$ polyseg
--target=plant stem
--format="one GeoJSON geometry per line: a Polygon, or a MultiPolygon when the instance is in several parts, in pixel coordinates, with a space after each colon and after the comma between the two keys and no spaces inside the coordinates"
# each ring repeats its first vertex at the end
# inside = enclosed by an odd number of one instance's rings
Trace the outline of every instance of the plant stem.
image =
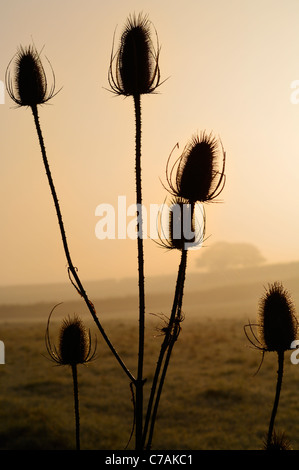
{"type": "Polygon", "coordinates": [[[140,95],[134,95],[135,125],[135,162],[136,184],[136,202],[138,214],[137,221],[137,238],[138,260],[138,274],[139,296],[139,338],[138,361],[138,368],[136,384],[136,450],[140,450],[142,446],[143,406],[143,387],[144,383],[143,378],[144,346],[145,314],[145,303],[144,280],[144,266],[143,243],[142,201],[141,167],[141,108],[140,95]]]}
{"type": "Polygon", "coordinates": [[[270,421],[268,433],[267,444],[267,449],[270,449],[272,438],[274,426],[274,424],[277,412],[279,401],[282,383],[283,376],[284,358],[284,351],[278,351],[278,366],[277,377],[276,392],[270,421]]]}
{"type": "Polygon", "coordinates": [[[94,306],[88,297],[78,276],[77,271],[72,262],[66,236],[59,203],[51,173],[48,161],[38,114],[37,106],[33,106],[31,107],[38,136],[43,160],[48,180],[56,211],[63,244],[64,249],[68,265],[68,268],[75,280],[76,284],[73,284],[78,292],[83,298],[98,328],[111,351],[131,381],[135,382],[136,380],[127,368],[113,346],[105,332],[97,316],[94,306]]]}
{"type": "Polygon", "coordinates": [[[75,423],[76,443],[76,450],[80,450],[80,427],[79,406],[79,400],[78,385],[77,366],[75,363],[72,367],[73,384],[74,392],[74,399],[75,419],[75,423]]]}
{"type": "Polygon", "coordinates": [[[162,392],[162,390],[165,380],[167,370],[172,352],[172,350],[178,335],[179,334],[178,325],[175,325],[174,330],[175,328],[174,336],[170,339],[170,343],[168,347],[163,369],[159,384],[156,398],[153,409],[151,423],[149,433],[148,441],[146,446],[146,450],[150,450],[154,431],[154,426],[155,426],[158,409],[159,404],[162,392]]]}
{"type": "Polygon", "coordinates": [[[163,371],[163,375],[160,384],[152,418],[151,430],[149,440],[147,445],[147,449],[150,447],[159,401],[172,349],[175,341],[171,341],[174,336],[177,340],[176,332],[174,331],[174,324],[178,314],[180,315],[180,313],[182,302],[185,277],[187,262],[187,250],[182,250],[181,255],[181,259],[178,271],[175,292],[171,314],[163,342],[161,346],[159,357],[157,363],[149,400],[148,405],[143,434],[143,447],[145,443],[155,395],[160,373],[162,367],[164,356],[168,348],[169,348],[163,371]]]}

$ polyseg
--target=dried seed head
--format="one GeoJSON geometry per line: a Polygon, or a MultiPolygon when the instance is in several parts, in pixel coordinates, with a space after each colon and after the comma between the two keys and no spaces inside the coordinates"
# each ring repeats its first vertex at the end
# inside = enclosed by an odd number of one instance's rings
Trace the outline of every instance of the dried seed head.
{"type": "Polygon", "coordinates": [[[167,166],[167,179],[171,192],[177,196],[185,199],[191,202],[207,202],[216,198],[222,192],[225,182],[225,176],[224,172],[225,164],[225,153],[223,150],[223,161],[221,170],[217,169],[218,146],[217,140],[204,132],[199,136],[196,134],[185,148],[182,154],[172,168],[170,173],[168,173],[168,163],[167,166]],[[176,169],[176,174],[174,184],[172,181],[172,175],[176,169]]]}
{"type": "Polygon", "coordinates": [[[195,243],[195,231],[194,210],[192,210],[192,206],[185,201],[179,198],[176,198],[173,203],[171,207],[169,221],[169,243],[172,248],[180,250],[184,249],[187,243],[195,243]]]}
{"type": "MultiPolygon", "coordinates": [[[[160,231],[159,235],[160,241],[159,245],[168,249],[187,250],[191,248],[197,248],[201,246],[203,242],[205,234],[205,211],[201,204],[190,204],[190,202],[178,197],[174,197],[167,209],[168,225],[166,234],[164,230],[163,223],[161,223],[160,231]]],[[[161,218],[165,219],[161,212],[161,218]]]]}
{"type": "Polygon", "coordinates": [[[287,290],[283,287],[281,283],[275,282],[268,289],[260,301],[259,312],[259,330],[262,344],[265,350],[281,352],[291,349],[291,343],[296,339],[297,329],[297,320],[295,314],[295,309],[291,297],[287,290]]]}
{"type": "Polygon", "coordinates": [[[96,344],[93,352],[91,355],[91,342],[90,331],[88,334],[81,319],[76,314],[72,317],[74,318],[68,317],[63,320],[60,330],[59,340],[57,348],[52,346],[50,341],[49,328],[50,318],[54,308],[49,316],[46,334],[46,346],[51,359],[59,365],[67,365],[74,366],[78,364],[84,364],[90,361],[94,358],[96,350],[96,344]]]}
{"type": "Polygon", "coordinates": [[[16,102],[20,106],[34,106],[45,103],[54,96],[55,84],[55,79],[53,73],[53,84],[50,90],[48,90],[46,75],[41,61],[40,56],[34,46],[29,46],[26,48],[20,47],[16,55],[14,63],[14,76],[12,80],[11,75],[10,66],[13,64],[11,60],[6,72],[6,85],[8,93],[12,100],[16,102]]]}
{"type": "Polygon", "coordinates": [[[84,326],[82,322],[79,318],[75,316],[72,320],[70,317],[64,320],[60,332],[59,346],[60,356],[63,364],[67,364],[72,365],[77,364],[81,364],[85,362],[88,354],[88,347],[89,343],[87,334],[84,326]]]}
{"type": "Polygon", "coordinates": [[[286,437],[284,432],[276,433],[274,430],[273,435],[270,444],[267,443],[267,439],[265,439],[264,444],[263,450],[268,450],[272,451],[279,450],[285,450],[290,451],[288,450],[293,450],[292,447],[290,440],[286,437]]]}
{"type": "Polygon", "coordinates": [[[150,23],[147,17],[143,17],[140,13],[137,18],[134,16],[128,18],[127,23],[121,37],[120,46],[116,54],[112,52],[108,77],[110,85],[113,91],[118,94],[128,96],[133,95],[147,94],[152,92],[159,86],[160,78],[160,74],[158,62],[159,56],[159,47],[154,48],[151,38],[151,32],[150,23]],[[112,70],[115,62],[115,71],[112,70]]]}

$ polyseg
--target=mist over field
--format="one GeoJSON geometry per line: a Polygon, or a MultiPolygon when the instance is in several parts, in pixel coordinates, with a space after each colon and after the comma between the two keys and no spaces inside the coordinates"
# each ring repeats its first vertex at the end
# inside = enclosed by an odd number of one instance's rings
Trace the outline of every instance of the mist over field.
{"type": "Polygon", "coordinates": [[[176,2],[142,0],[136,12],[136,2],[115,0],[104,3],[97,0],[64,2],[56,0],[13,0],[3,5],[0,48],[1,172],[0,369],[0,450],[100,450],[107,449],[282,450],[299,449],[298,366],[297,353],[299,299],[298,206],[298,70],[298,29],[299,3],[268,0],[176,2]]]}
{"type": "MultiPolygon", "coordinates": [[[[269,283],[281,281],[291,294],[296,307],[299,301],[299,262],[268,265],[262,257],[240,257],[225,259],[226,245],[222,251],[221,269],[214,265],[212,248],[209,257],[199,259],[197,269],[187,273],[186,288],[184,296],[182,329],[174,351],[158,416],[159,422],[154,438],[154,449],[250,450],[262,448],[267,428],[273,398],[277,364],[273,354],[266,354],[262,368],[255,376],[261,360],[261,353],[251,347],[244,333],[244,323],[256,321],[259,300],[269,283]]],[[[61,319],[74,313],[79,314],[91,332],[92,339],[98,341],[96,358],[88,366],[80,368],[82,449],[125,449],[131,432],[132,402],[127,379],[101,338],[86,306],[69,282],[45,285],[5,286],[0,287],[0,338],[5,344],[5,363],[0,370],[0,395],[3,405],[0,411],[0,449],[73,449],[73,411],[71,401],[71,378],[64,367],[55,367],[47,358],[45,334],[48,317],[53,307],[57,305],[52,315],[51,338],[56,343],[61,319]]],[[[138,294],[136,290],[137,280],[132,278],[120,280],[93,281],[84,283],[107,333],[132,370],[136,368],[138,294]]],[[[146,277],[146,353],[145,372],[148,382],[145,386],[145,397],[149,394],[152,377],[162,335],[162,330],[173,299],[175,272],[173,276],[146,277]]],[[[287,354],[281,403],[277,421],[278,428],[284,430],[295,448],[299,447],[297,410],[298,366],[292,365],[287,354]]]]}
{"type": "MultiPolygon", "coordinates": [[[[295,304],[299,302],[299,293],[297,289],[299,282],[299,262],[285,263],[272,265],[266,264],[259,266],[222,269],[199,272],[194,271],[187,274],[183,308],[185,315],[190,316],[197,315],[200,319],[212,316],[222,317],[255,318],[257,310],[258,301],[268,284],[277,281],[281,281],[291,294],[295,304]]],[[[37,320],[46,321],[47,317],[54,305],[62,303],[57,310],[57,316],[60,311],[67,312],[74,312],[89,315],[88,311],[71,284],[67,283],[0,287],[0,322],[19,319],[23,320],[37,320]]],[[[137,281],[134,277],[121,280],[92,281],[85,282],[86,288],[100,315],[105,319],[120,317],[124,320],[129,316],[135,318],[138,306],[137,289],[137,281]]],[[[146,307],[147,313],[161,313],[168,314],[174,292],[175,272],[173,276],[159,276],[146,279],[146,290],[147,298],[146,307]]]]}

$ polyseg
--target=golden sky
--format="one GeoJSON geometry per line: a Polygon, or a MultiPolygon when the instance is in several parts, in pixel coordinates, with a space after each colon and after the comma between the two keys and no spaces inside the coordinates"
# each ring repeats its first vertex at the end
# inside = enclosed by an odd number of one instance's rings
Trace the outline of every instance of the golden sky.
{"type": "MultiPolygon", "coordinates": [[[[135,203],[134,146],[134,119],[132,98],[114,97],[106,88],[113,35],[116,27],[116,42],[129,14],[142,11],[147,14],[157,30],[161,47],[160,64],[162,79],[167,79],[156,94],[142,97],[143,136],[142,172],[144,205],[163,203],[166,193],[162,186],[167,158],[177,142],[181,150],[194,133],[206,130],[220,136],[227,155],[227,183],[221,197],[222,202],[207,206],[207,248],[218,241],[245,242],[256,245],[268,262],[299,260],[298,238],[299,224],[299,109],[292,83],[299,79],[299,2],[295,0],[278,1],[274,0],[187,0],[182,3],[168,0],[121,1],[77,0],[2,0],[0,26],[0,81],[4,81],[6,67],[20,45],[35,44],[50,61],[55,73],[57,88],[63,88],[48,104],[40,108],[40,118],[53,177],[55,181],[73,261],[78,268],[82,279],[119,278],[136,275],[137,261],[135,240],[98,240],[95,234],[97,205],[105,203],[116,206],[119,196],[126,196],[128,205],[135,203]]],[[[55,213],[43,165],[30,109],[14,109],[14,104],[6,94],[4,104],[0,105],[1,132],[0,147],[1,253],[0,285],[67,281],[66,264],[55,213]]],[[[145,240],[145,275],[176,273],[179,257],[177,253],[163,251],[150,240],[145,240]]],[[[190,269],[194,268],[201,250],[190,255],[190,269]]]]}

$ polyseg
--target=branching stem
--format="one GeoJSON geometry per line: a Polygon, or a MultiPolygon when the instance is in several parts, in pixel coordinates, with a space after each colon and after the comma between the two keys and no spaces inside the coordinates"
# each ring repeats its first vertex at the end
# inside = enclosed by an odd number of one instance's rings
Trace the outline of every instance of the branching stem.
{"type": "Polygon", "coordinates": [[[184,286],[187,263],[187,250],[182,250],[181,255],[181,259],[178,271],[175,291],[171,315],[166,330],[164,339],[162,343],[153,381],[150,395],[148,405],[143,434],[143,446],[145,445],[148,429],[151,421],[150,434],[146,448],[150,449],[158,407],[158,406],[170,358],[171,353],[179,332],[178,329],[178,323],[175,325],[176,319],[179,323],[180,320],[184,286]],[[163,362],[166,351],[167,353],[161,378],[156,398],[155,405],[154,401],[163,362]],[[151,415],[153,409],[153,414],[151,415]]]}
{"type": "Polygon", "coordinates": [[[76,284],[75,285],[76,289],[83,298],[98,328],[111,351],[131,381],[136,382],[136,380],[126,366],[111,343],[98,318],[93,304],[89,299],[85,290],[78,276],[77,271],[72,262],[66,236],[59,203],[54,184],[49,165],[40,124],[37,106],[31,106],[32,111],[37,132],[44,164],[56,211],[61,235],[64,249],[68,265],[68,268],[74,279],[76,284]]]}

